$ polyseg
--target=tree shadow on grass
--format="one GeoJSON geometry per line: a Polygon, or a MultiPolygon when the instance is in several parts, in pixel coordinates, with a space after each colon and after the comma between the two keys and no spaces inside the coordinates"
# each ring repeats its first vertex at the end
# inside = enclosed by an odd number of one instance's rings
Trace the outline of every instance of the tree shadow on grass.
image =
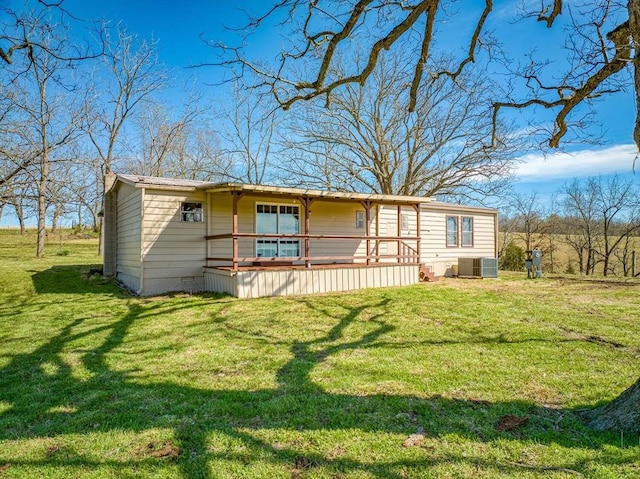
{"type": "Polygon", "coordinates": [[[115,285],[112,280],[105,278],[101,275],[102,265],[96,264],[80,264],[76,265],[58,265],[42,271],[34,271],[31,277],[34,287],[37,294],[92,294],[104,292],[104,285],[115,285]]]}
{"type": "MultiPolygon", "coordinates": [[[[109,366],[109,355],[124,343],[136,321],[159,314],[171,315],[196,306],[187,301],[168,304],[158,301],[129,300],[127,313],[97,326],[82,317],[70,321],[35,351],[8,356],[0,376],[0,441],[47,438],[53,441],[44,458],[23,460],[7,457],[0,449],[0,467],[5,463],[14,468],[73,467],[92,472],[105,467],[117,475],[161,467],[174,467],[186,478],[208,478],[229,476],[230,472],[211,470],[211,464],[227,464],[230,468],[259,462],[281,474],[284,469],[296,478],[317,470],[337,476],[366,472],[380,478],[400,478],[405,470],[419,470],[447,463],[464,463],[506,474],[522,470],[523,464],[482,457],[470,457],[453,450],[434,453],[416,446],[417,454],[407,449],[393,460],[348,455],[336,448],[331,454],[300,444],[300,433],[326,432],[357,436],[394,434],[399,438],[397,448],[402,451],[402,439],[421,432],[428,437],[455,435],[475,441],[490,442],[513,438],[544,444],[597,449],[606,444],[618,445],[610,434],[565,434],[559,423],[580,428],[575,412],[551,410],[521,401],[499,403],[476,400],[385,394],[358,395],[330,393],[311,379],[311,371],[339,353],[379,347],[382,338],[395,328],[385,321],[385,312],[394,305],[389,298],[357,306],[342,306],[345,312],[326,333],[308,341],[294,341],[290,346],[290,358],[276,373],[276,387],[256,390],[220,390],[191,387],[166,381],[140,384],[131,371],[117,371],[109,366]],[[140,444],[125,459],[95,458],[70,451],[54,441],[61,436],[129,431],[137,434],[151,429],[165,429],[171,431],[165,442],[140,444]],[[501,416],[509,414],[530,417],[529,423],[513,432],[499,432],[493,428],[501,416]],[[369,331],[353,339],[344,332],[366,312],[369,331]],[[75,344],[93,338],[95,347],[79,347],[74,350],[80,358],[78,365],[71,365],[64,355],[75,344]],[[77,375],[79,365],[87,372],[82,378],[77,375]],[[211,445],[215,437],[219,446],[211,445]],[[274,440],[279,434],[286,439],[274,440]]],[[[528,472],[544,474],[549,467],[526,465],[528,472]]],[[[581,472],[590,466],[577,462],[563,466],[581,472]]],[[[49,291],[56,282],[44,276],[42,291],[49,291]]],[[[215,327],[225,327],[219,317],[215,327]]],[[[315,308],[312,302],[304,302],[308,308],[315,308]]],[[[87,285],[77,290],[87,293],[87,285]]],[[[334,316],[316,309],[315,313],[334,316]]],[[[62,269],[49,274],[58,275],[62,269]]]]}

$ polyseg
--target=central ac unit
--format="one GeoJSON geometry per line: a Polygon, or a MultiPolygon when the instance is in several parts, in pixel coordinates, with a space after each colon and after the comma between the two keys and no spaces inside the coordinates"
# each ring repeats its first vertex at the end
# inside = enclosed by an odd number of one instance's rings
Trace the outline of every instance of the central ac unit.
{"type": "Polygon", "coordinates": [[[458,258],[458,272],[459,276],[477,277],[486,278],[498,278],[498,265],[497,258],[483,257],[481,258],[458,258]]]}

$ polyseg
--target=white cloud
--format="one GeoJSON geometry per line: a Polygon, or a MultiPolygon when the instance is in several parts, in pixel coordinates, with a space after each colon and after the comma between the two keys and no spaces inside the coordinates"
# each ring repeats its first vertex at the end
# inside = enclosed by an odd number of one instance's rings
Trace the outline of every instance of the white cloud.
{"type": "MultiPolygon", "coordinates": [[[[625,144],[612,146],[601,150],[585,150],[569,152],[559,152],[548,155],[536,154],[527,154],[517,159],[521,162],[515,173],[520,180],[530,181],[604,175],[616,173],[627,174],[633,172],[634,162],[638,151],[634,144],[625,144]]],[[[636,168],[640,168],[640,160],[636,164],[636,168]]]]}

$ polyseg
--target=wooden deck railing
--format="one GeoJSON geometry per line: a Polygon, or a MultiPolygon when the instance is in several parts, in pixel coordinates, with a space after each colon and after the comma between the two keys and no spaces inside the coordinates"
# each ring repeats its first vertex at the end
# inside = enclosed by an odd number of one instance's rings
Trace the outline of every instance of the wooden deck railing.
{"type": "Polygon", "coordinates": [[[238,268],[239,263],[273,263],[285,261],[294,262],[304,262],[308,268],[315,261],[355,262],[360,259],[369,264],[373,261],[378,262],[382,259],[394,259],[399,263],[420,263],[420,236],[376,236],[354,235],[316,234],[280,234],[258,233],[224,233],[226,234],[209,235],[205,237],[207,241],[232,240],[232,257],[206,257],[207,261],[228,262],[234,269],[238,268]],[[293,257],[240,257],[238,253],[239,249],[238,243],[239,239],[270,239],[301,240],[304,252],[301,256],[293,257]],[[366,255],[310,255],[311,240],[352,241],[365,241],[366,255]],[[384,242],[395,243],[397,247],[397,254],[379,254],[379,245],[384,242]],[[415,242],[415,247],[411,246],[408,242],[415,242]],[[372,242],[375,247],[372,250],[372,242]]]}

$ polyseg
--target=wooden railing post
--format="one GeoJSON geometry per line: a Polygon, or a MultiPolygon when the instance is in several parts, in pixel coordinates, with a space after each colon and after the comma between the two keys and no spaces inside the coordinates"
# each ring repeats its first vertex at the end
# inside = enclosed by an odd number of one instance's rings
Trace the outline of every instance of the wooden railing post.
{"type": "Polygon", "coordinates": [[[310,254],[310,236],[310,207],[314,200],[308,197],[301,197],[299,200],[304,208],[305,219],[304,224],[304,249],[305,265],[308,269],[311,267],[310,254]]]}
{"type": "Polygon", "coordinates": [[[361,203],[365,210],[365,223],[366,245],[366,264],[369,265],[371,264],[371,223],[371,208],[374,202],[370,201],[362,201],[361,203]]]}
{"type": "Polygon", "coordinates": [[[416,248],[417,254],[417,263],[421,263],[421,205],[422,204],[418,203],[413,206],[416,212],[416,224],[417,224],[416,228],[417,244],[416,248]]]}
{"type": "Polygon", "coordinates": [[[238,202],[243,193],[234,191],[232,193],[233,197],[232,208],[232,267],[234,271],[238,271],[238,258],[239,254],[238,247],[238,202]]]}
{"type": "MultiPolygon", "coordinates": [[[[398,204],[397,209],[397,236],[400,237],[402,236],[401,224],[402,206],[398,204]]],[[[402,244],[401,240],[397,240],[397,248],[398,260],[397,258],[398,263],[406,261],[406,260],[401,259],[401,244],[402,244]]]]}

